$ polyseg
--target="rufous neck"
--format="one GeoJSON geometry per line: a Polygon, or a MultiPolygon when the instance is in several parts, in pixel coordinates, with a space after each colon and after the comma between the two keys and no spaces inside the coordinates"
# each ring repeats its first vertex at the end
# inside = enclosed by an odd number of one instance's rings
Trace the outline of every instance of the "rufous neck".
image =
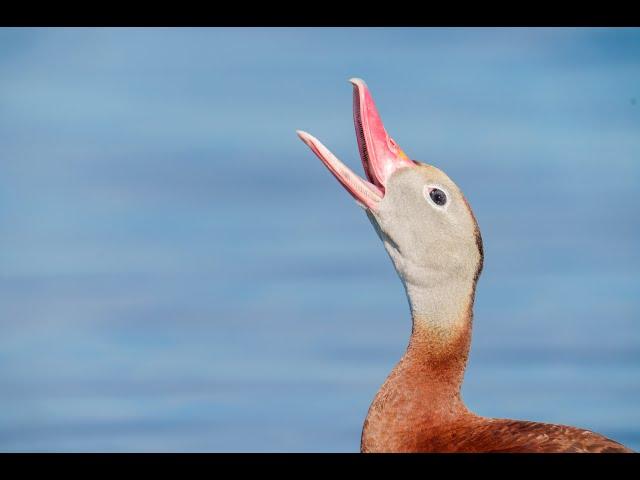
{"type": "Polygon", "coordinates": [[[424,319],[414,317],[412,332],[407,349],[400,363],[407,366],[417,383],[426,385],[430,391],[429,397],[442,399],[443,401],[454,400],[459,398],[470,347],[472,324],[470,310],[464,318],[457,320],[455,329],[447,328],[424,319]]]}
{"type": "Polygon", "coordinates": [[[398,451],[406,446],[408,428],[420,425],[422,429],[428,429],[451,422],[471,414],[462,401],[461,390],[471,339],[473,298],[471,297],[459,317],[450,319],[427,317],[412,310],[413,328],[406,352],[391,373],[377,394],[369,410],[362,434],[362,451],[398,451]]]}
{"type": "Polygon", "coordinates": [[[458,393],[461,386],[469,352],[471,340],[475,281],[454,280],[427,286],[417,286],[407,282],[405,285],[411,309],[412,323],[412,331],[405,357],[409,360],[426,375],[437,378],[445,394],[458,393]]]}

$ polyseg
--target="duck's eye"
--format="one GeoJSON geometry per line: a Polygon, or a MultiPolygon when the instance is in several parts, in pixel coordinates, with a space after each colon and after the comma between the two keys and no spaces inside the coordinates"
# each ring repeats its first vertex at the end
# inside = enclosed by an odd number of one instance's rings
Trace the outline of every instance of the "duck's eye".
{"type": "Polygon", "coordinates": [[[441,206],[445,205],[447,201],[447,197],[445,193],[441,190],[437,188],[434,188],[430,189],[429,195],[432,201],[437,205],[441,206]]]}

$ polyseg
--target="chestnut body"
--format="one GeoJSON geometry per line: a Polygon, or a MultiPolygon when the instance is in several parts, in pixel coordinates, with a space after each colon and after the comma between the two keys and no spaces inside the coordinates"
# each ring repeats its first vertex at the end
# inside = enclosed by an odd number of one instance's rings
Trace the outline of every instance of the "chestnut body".
{"type": "Polygon", "coordinates": [[[419,340],[420,334],[414,330],[407,352],[389,376],[371,404],[362,432],[361,449],[362,453],[391,452],[539,453],[565,452],[570,453],[633,453],[630,449],[597,433],[569,426],[505,419],[486,418],[474,414],[467,409],[459,395],[466,362],[471,332],[469,328],[434,359],[432,345],[419,340]]]}

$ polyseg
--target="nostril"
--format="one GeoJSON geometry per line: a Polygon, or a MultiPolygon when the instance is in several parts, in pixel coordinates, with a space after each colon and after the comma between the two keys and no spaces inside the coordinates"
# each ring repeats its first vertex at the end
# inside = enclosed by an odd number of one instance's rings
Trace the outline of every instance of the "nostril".
{"type": "Polygon", "coordinates": [[[398,147],[398,146],[394,140],[390,137],[387,136],[387,142],[390,149],[393,153],[397,153],[398,147]]]}

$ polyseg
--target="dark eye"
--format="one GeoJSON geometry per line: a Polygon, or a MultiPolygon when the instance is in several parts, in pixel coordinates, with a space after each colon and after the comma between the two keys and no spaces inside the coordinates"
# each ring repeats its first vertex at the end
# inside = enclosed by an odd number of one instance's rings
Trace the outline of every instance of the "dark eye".
{"type": "Polygon", "coordinates": [[[445,205],[447,201],[447,198],[445,193],[441,190],[437,188],[433,188],[429,193],[430,197],[435,204],[441,206],[445,205]]]}

